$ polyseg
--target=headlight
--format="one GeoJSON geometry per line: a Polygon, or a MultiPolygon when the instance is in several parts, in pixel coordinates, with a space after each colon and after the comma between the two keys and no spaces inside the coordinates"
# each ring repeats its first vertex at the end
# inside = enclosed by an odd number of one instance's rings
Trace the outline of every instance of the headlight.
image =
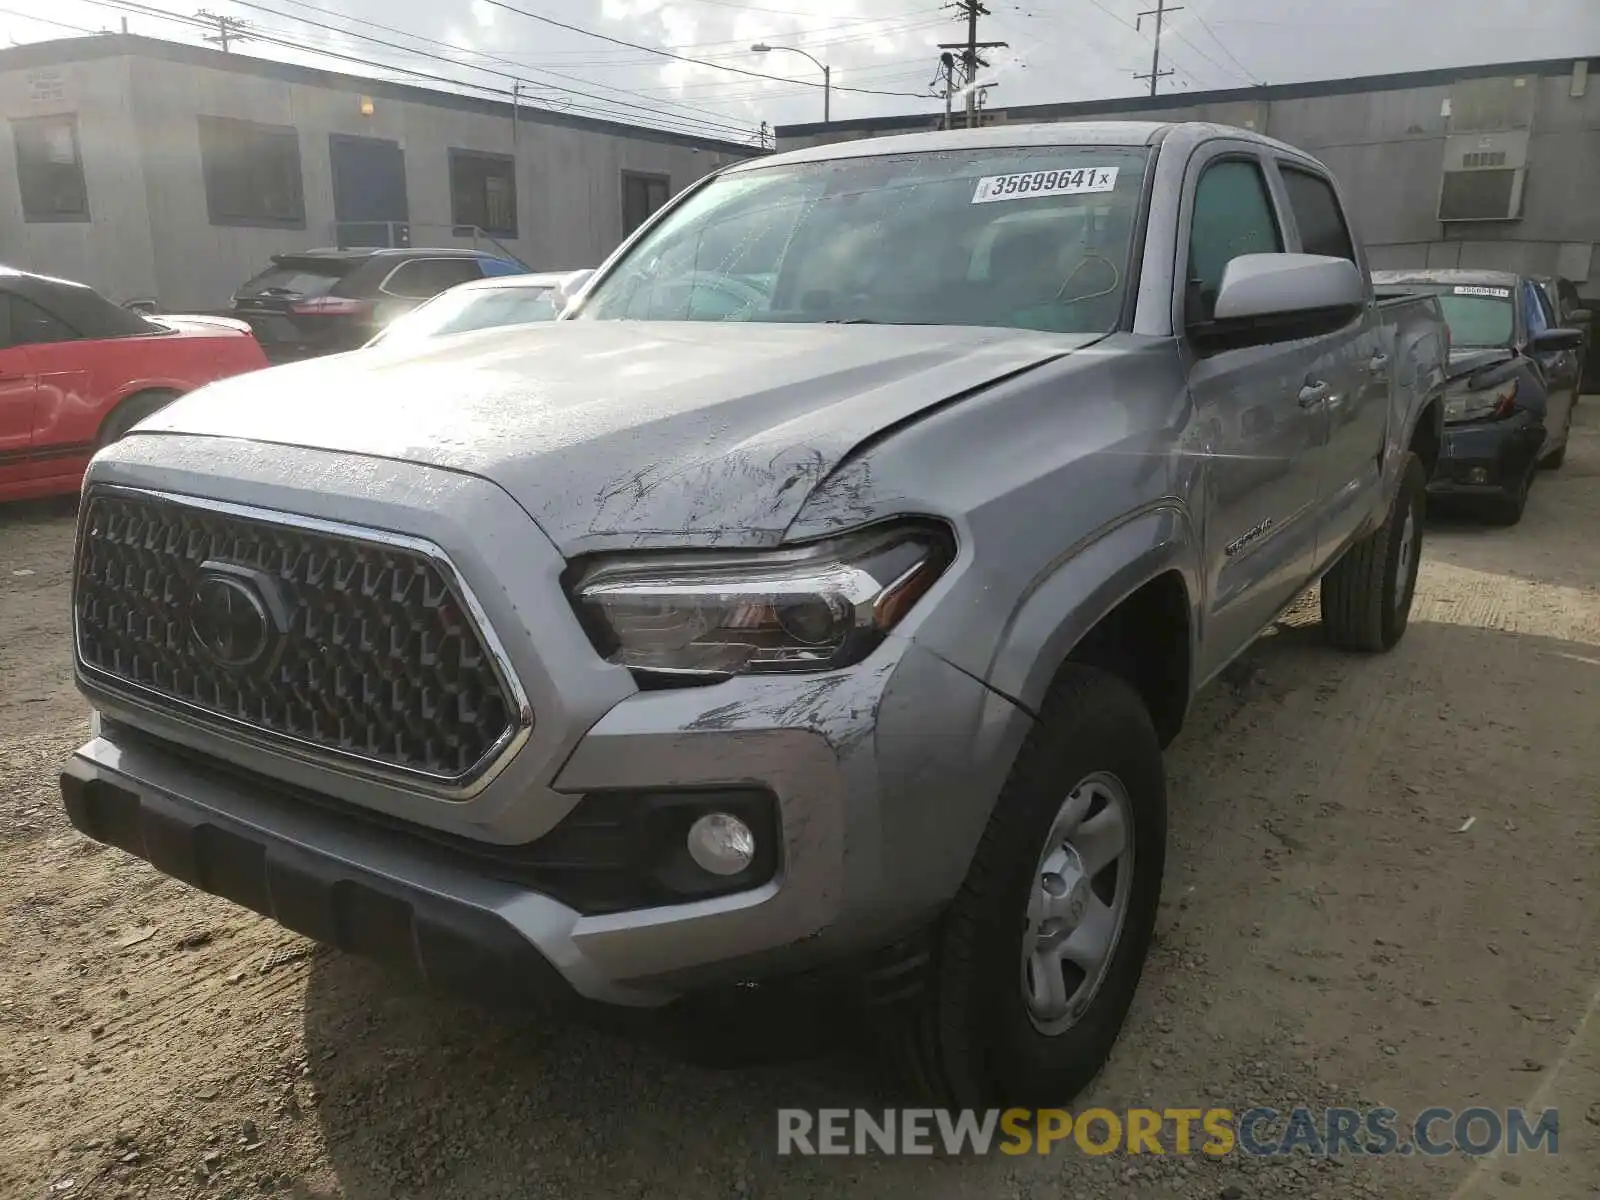
{"type": "Polygon", "coordinates": [[[1499,385],[1479,390],[1468,390],[1446,396],[1444,420],[1448,423],[1485,419],[1509,417],[1514,412],[1517,393],[1517,379],[1512,379],[1499,385]]]}
{"type": "Polygon", "coordinates": [[[720,552],[602,560],[583,572],[574,586],[578,608],[600,652],[611,662],[637,670],[713,679],[739,674],[820,671],[848,665],[866,656],[940,576],[954,556],[950,535],[942,527],[918,524],[884,527],[845,537],[770,553],[720,552]]]}

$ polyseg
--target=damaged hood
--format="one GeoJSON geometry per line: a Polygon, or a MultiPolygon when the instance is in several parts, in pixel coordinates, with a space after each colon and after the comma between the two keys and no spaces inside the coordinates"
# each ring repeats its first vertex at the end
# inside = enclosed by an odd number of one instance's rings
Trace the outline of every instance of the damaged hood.
{"type": "Polygon", "coordinates": [[[931,406],[1089,345],[1100,336],[930,326],[564,321],[512,329],[484,330],[396,352],[383,347],[241,375],[189,394],[144,423],[139,436],[171,432],[274,443],[421,463],[479,475],[499,485],[529,512],[565,555],[616,545],[775,545],[809,494],[856,446],[931,406]]]}

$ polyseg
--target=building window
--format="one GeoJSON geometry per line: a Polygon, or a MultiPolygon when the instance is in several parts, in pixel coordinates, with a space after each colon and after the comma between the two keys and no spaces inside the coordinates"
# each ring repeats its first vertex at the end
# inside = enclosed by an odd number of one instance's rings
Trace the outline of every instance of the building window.
{"type": "Polygon", "coordinates": [[[518,214],[514,160],[511,156],[453,149],[449,150],[449,163],[452,205],[452,223],[459,227],[474,227],[492,235],[516,237],[518,232],[518,214]]]}
{"type": "Polygon", "coordinates": [[[214,225],[305,228],[305,213],[298,134],[294,128],[211,116],[200,116],[199,125],[202,166],[210,222],[214,225]]]}
{"type": "Polygon", "coordinates": [[[670,194],[670,179],[666,176],[624,171],[622,175],[624,236],[630,235],[638,228],[655,212],[665,204],[670,194]]]}
{"type": "Polygon", "coordinates": [[[85,221],[90,218],[75,115],[64,115],[21,119],[12,121],[19,184],[25,221],[31,222],[85,221]]]}

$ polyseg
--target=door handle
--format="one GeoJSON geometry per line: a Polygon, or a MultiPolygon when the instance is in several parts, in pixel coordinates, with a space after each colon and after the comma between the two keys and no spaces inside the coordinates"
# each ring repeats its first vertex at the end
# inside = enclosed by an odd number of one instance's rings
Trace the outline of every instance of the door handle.
{"type": "Polygon", "coordinates": [[[1369,371],[1374,374],[1380,373],[1388,367],[1390,360],[1389,355],[1380,352],[1374,355],[1369,362],[1369,371]]]}
{"type": "Polygon", "coordinates": [[[1312,408],[1326,400],[1329,394],[1329,386],[1325,381],[1307,382],[1298,393],[1298,400],[1300,407],[1307,409],[1312,408]]]}

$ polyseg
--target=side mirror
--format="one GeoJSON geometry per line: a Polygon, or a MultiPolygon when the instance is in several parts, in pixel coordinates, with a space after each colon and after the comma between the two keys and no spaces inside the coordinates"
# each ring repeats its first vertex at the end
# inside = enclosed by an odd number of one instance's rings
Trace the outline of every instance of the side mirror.
{"type": "Polygon", "coordinates": [[[1217,324],[1322,313],[1352,315],[1364,306],[1367,296],[1366,283],[1355,264],[1343,258],[1304,254],[1272,253],[1242,255],[1230,261],[1225,269],[1212,316],[1217,324]]]}
{"type": "Polygon", "coordinates": [[[1533,351],[1543,353],[1552,353],[1579,349],[1583,347],[1588,339],[1582,330],[1566,328],[1552,328],[1539,333],[1530,339],[1529,348],[1533,351]]]}
{"type": "Polygon", "coordinates": [[[554,290],[554,306],[558,315],[563,313],[585,284],[595,273],[593,269],[581,269],[568,274],[559,281],[554,290]]]}

